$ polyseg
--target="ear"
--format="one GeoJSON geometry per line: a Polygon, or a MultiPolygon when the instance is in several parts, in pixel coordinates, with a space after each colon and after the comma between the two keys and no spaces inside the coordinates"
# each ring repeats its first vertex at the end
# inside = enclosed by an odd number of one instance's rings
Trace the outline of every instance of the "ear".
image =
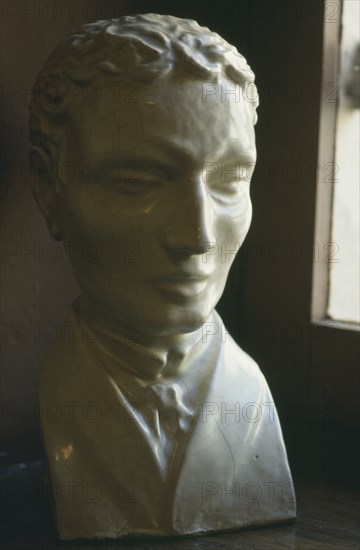
{"type": "Polygon", "coordinates": [[[49,151],[44,146],[38,145],[33,145],[30,150],[30,165],[33,172],[31,180],[33,193],[36,201],[47,223],[48,228],[52,236],[59,241],[63,240],[62,223],[63,198],[59,188],[59,183],[58,178],[55,172],[49,151]]]}

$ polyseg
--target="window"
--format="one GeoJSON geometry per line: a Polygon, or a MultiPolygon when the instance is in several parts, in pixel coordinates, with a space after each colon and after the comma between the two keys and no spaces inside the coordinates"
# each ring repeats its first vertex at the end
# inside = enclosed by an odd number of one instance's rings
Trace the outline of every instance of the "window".
{"type": "Polygon", "coordinates": [[[352,0],[345,0],[343,4],[339,70],[338,97],[335,144],[335,161],[333,167],[333,195],[331,248],[333,256],[329,264],[330,274],[328,317],[344,321],[359,322],[359,283],[360,279],[359,246],[360,229],[359,224],[359,206],[360,202],[359,191],[360,172],[359,167],[360,133],[359,84],[360,2],[352,0]]]}
{"type": "Polygon", "coordinates": [[[356,84],[356,58],[359,40],[358,22],[359,18],[359,2],[351,0],[327,0],[324,5],[322,76],[319,117],[320,121],[318,164],[318,177],[316,193],[316,216],[314,242],[314,256],[312,298],[312,320],[316,322],[334,319],[330,326],[340,326],[341,322],[359,323],[359,156],[359,113],[358,84],[356,84]]]}

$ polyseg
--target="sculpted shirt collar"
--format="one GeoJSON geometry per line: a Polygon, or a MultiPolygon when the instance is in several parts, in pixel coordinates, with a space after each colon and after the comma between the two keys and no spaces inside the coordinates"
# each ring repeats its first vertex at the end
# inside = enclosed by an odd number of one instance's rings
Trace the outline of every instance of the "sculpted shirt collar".
{"type": "Polygon", "coordinates": [[[123,335],[117,330],[109,330],[87,321],[81,313],[78,303],[75,303],[73,308],[76,316],[85,327],[89,342],[94,345],[121,367],[133,375],[145,384],[159,382],[163,379],[176,377],[184,374],[189,361],[196,352],[203,342],[202,338],[203,334],[202,327],[193,333],[180,335],[175,344],[173,339],[169,339],[172,345],[159,347],[144,345],[123,335]]]}

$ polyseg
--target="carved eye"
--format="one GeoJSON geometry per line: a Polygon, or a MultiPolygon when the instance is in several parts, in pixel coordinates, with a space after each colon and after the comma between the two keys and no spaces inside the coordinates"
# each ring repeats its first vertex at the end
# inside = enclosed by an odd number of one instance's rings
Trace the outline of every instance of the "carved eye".
{"type": "Polygon", "coordinates": [[[241,181],[227,181],[223,182],[219,182],[215,187],[215,190],[222,193],[233,194],[235,194],[241,191],[243,182],[241,181]]]}
{"type": "Polygon", "coordinates": [[[120,178],[114,181],[116,188],[121,192],[135,195],[148,193],[153,191],[160,186],[161,183],[157,180],[152,179],[148,177],[133,179],[129,178],[120,178]]]}
{"type": "Polygon", "coordinates": [[[209,185],[209,190],[212,196],[217,200],[221,202],[233,202],[239,200],[243,194],[243,191],[248,188],[245,181],[227,181],[223,182],[221,181],[217,181],[209,185]]]}
{"type": "Polygon", "coordinates": [[[207,179],[208,188],[215,198],[226,199],[227,197],[233,200],[236,196],[241,194],[243,190],[247,188],[246,183],[250,181],[247,168],[243,163],[232,161],[226,162],[218,163],[213,170],[213,172],[207,179]]]}
{"type": "Polygon", "coordinates": [[[157,176],[147,171],[141,171],[133,169],[126,169],[124,170],[113,170],[104,172],[103,178],[106,184],[110,185],[117,191],[131,195],[140,195],[149,193],[160,187],[163,181],[157,176]]]}

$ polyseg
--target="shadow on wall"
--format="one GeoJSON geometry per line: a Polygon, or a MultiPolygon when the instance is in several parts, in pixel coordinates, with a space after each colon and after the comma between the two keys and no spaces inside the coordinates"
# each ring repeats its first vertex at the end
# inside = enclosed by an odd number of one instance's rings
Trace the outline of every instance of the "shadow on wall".
{"type": "Polygon", "coordinates": [[[121,0],[84,0],[72,2],[65,0],[9,0],[1,3],[1,34],[2,38],[1,59],[2,73],[1,126],[2,175],[1,188],[2,232],[1,255],[2,285],[1,289],[2,323],[1,361],[2,443],[1,457],[3,463],[23,461],[40,456],[40,434],[38,421],[37,392],[37,372],[42,357],[50,344],[59,337],[62,322],[78,290],[62,245],[53,241],[49,235],[45,224],[32,196],[29,183],[28,154],[28,106],[32,88],[37,74],[45,60],[57,43],[73,28],[87,22],[134,13],[134,2],[121,0]]]}

